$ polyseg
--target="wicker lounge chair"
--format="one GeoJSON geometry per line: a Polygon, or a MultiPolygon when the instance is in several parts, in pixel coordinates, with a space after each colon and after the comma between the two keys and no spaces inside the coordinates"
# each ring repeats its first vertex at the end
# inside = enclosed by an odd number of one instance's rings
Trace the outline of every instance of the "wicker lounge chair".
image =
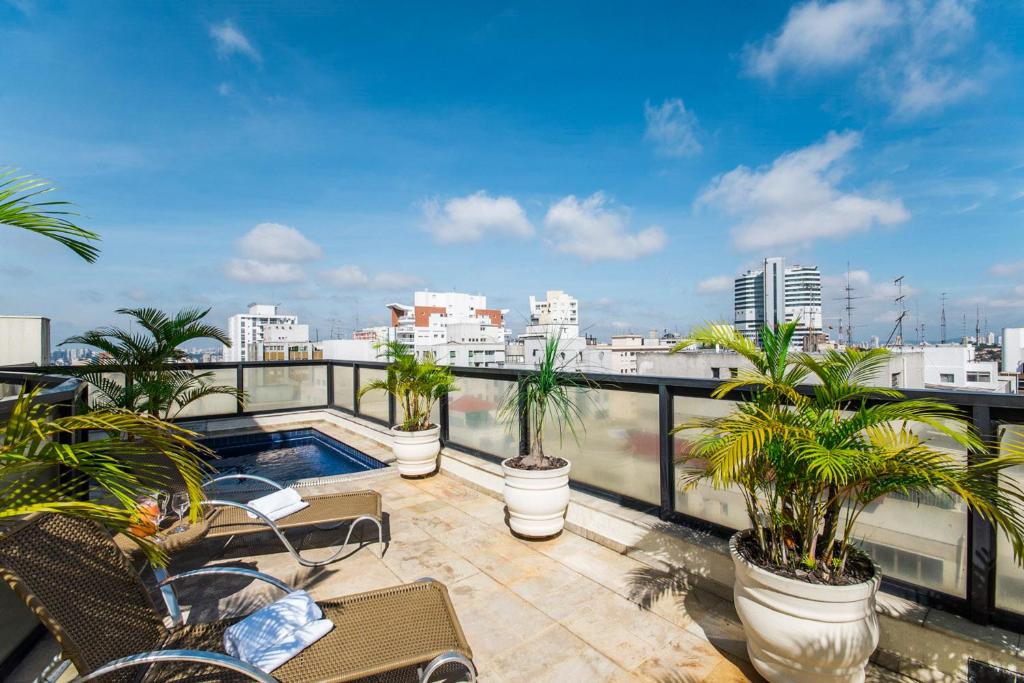
{"type": "MultiPolygon", "coordinates": [[[[269,675],[222,652],[224,630],[238,619],[167,628],[140,579],[104,528],[92,522],[53,514],[34,516],[0,538],[0,573],[51,632],[84,681],[229,681],[340,682],[375,676],[390,679],[399,672],[425,683],[441,667],[461,665],[472,682],[476,675],[471,652],[443,584],[430,580],[318,602],[326,617],[336,624],[334,630],[269,675]]],[[[164,584],[202,575],[233,574],[267,582],[285,591],[291,588],[276,579],[245,568],[216,567],[199,569],[168,578],[164,584]]]]}
{"type": "MultiPolygon", "coordinates": [[[[208,516],[209,529],[206,538],[225,538],[246,536],[252,534],[273,532],[298,563],[307,567],[316,567],[332,563],[345,551],[356,525],[362,522],[371,522],[377,527],[380,556],[384,555],[381,497],[378,492],[371,490],[302,497],[310,506],[276,521],[240,502],[221,499],[207,499],[203,504],[214,509],[208,516]],[[320,529],[328,529],[337,527],[347,522],[349,526],[344,542],[331,556],[320,560],[311,560],[303,557],[286,538],[284,531],[296,528],[315,526],[320,529]]],[[[206,482],[204,487],[221,482],[235,479],[254,480],[279,490],[285,487],[267,478],[244,474],[231,474],[216,477],[206,482]]]]}

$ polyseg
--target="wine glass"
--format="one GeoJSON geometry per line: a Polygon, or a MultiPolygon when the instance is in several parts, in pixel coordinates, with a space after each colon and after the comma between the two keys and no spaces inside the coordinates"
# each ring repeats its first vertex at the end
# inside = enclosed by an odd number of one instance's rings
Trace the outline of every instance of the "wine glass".
{"type": "Polygon", "coordinates": [[[171,499],[171,506],[178,516],[179,526],[174,529],[172,533],[179,533],[187,530],[188,527],[183,523],[184,514],[188,511],[190,504],[188,492],[183,491],[179,491],[174,493],[171,499]]]}
{"type": "MultiPolygon", "coordinates": [[[[153,498],[156,504],[155,513],[153,517],[153,521],[158,532],[161,528],[163,523],[169,515],[169,503],[170,495],[165,491],[157,491],[153,493],[153,498]]],[[[154,539],[158,542],[162,539],[158,536],[154,539]]]]}

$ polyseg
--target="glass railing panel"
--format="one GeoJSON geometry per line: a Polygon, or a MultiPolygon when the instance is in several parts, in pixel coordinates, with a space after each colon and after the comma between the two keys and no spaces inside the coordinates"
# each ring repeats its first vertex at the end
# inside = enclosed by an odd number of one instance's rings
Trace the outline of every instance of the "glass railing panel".
{"type": "MultiPolygon", "coordinates": [[[[388,394],[382,390],[373,390],[363,395],[359,401],[359,413],[385,421],[389,420],[388,394]]],[[[382,369],[360,367],[359,372],[360,387],[365,386],[369,383],[378,380],[386,380],[386,371],[382,369]]]]}
{"type": "MultiPolygon", "coordinates": [[[[868,506],[858,520],[855,535],[861,547],[870,554],[886,576],[957,596],[966,596],[968,510],[961,499],[936,492],[912,496],[892,494],[868,506]]],[[[951,438],[925,425],[915,424],[911,429],[930,446],[945,451],[961,462],[966,461],[967,453],[951,438]]]]}
{"type": "MultiPolygon", "coordinates": [[[[88,381],[88,405],[93,408],[111,404],[111,397],[96,385],[88,381]]],[[[124,373],[118,372],[108,372],[103,374],[104,384],[111,383],[123,388],[125,381],[125,377],[124,373]]],[[[107,386],[111,393],[116,393],[115,388],[107,386]]]]}
{"type": "MultiPolygon", "coordinates": [[[[180,410],[176,417],[184,418],[235,413],[237,409],[237,398],[229,394],[211,394],[190,403],[180,410]]],[[[235,368],[221,368],[210,370],[196,370],[193,374],[203,374],[207,375],[206,383],[219,386],[237,387],[237,373],[235,368]]]]}
{"type": "Polygon", "coordinates": [[[573,390],[575,401],[582,417],[582,426],[577,430],[578,442],[568,430],[563,429],[561,438],[553,415],[550,411],[544,437],[544,450],[547,455],[564,457],[572,461],[571,480],[654,504],[660,503],[658,412],[658,395],[609,389],[573,390]]]}
{"type": "Polygon", "coordinates": [[[334,366],[332,369],[333,373],[334,391],[334,405],[340,407],[350,410],[354,409],[353,392],[353,368],[349,366],[334,366]]]}
{"type": "Polygon", "coordinates": [[[512,457],[518,454],[518,427],[514,426],[510,429],[497,419],[497,412],[508,391],[515,383],[511,381],[463,377],[456,377],[460,390],[449,396],[449,442],[471,448],[502,458],[512,457]]]}
{"type": "MultiPolygon", "coordinates": [[[[1014,559],[1012,545],[1003,534],[999,532],[996,544],[996,578],[995,601],[996,607],[1024,614],[1024,569],[1014,559]]],[[[1011,453],[1018,455],[1024,453],[1024,424],[1011,424],[1000,426],[1000,449],[1003,454],[1011,453]]],[[[1003,476],[1008,477],[1016,485],[1024,488],[1024,466],[1017,466],[1004,471],[1003,476]]]]}
{"type": "Polygon", "coordinates": [[[292,366],[244,367],[243,372],[244,389],[247,395],[246,411],[256,411],[311,407],[326,404],[326,366],[292,366]]]}
{"type": "MultiPolygon", "coordinates": [[[[886,575],[918,585],[959,596],[965,595],[967,514],[962,501],[937,494],[927,494],[918,498],[890,496],[869,506],[861,515],[856,534],[859,543],[879,564],[886,575]]],[[[699,430],[689,430],[676,435],[676,509],[680,512],[733,529],[742,529],[750,526],[743,497],[737,489],[718,489],[703,483],[686,490],[680,485],[680,478],[688,468],[699,466],[701,462],[688,459],[687,454],[699,430]]],[[[675,396],[675,424],[701,418],[726,415],[736,407],[733,401],[675,396]]],[[[956,442],[919,427],[916,432],[932,444],[960,458],[966,458],[966,451],[954,449],[956,442]]]]}
{"type": "MultiPolygon", "coordinates": [[[[733,529],[743,529],[750,526],[746,512],[743,496],[735,488],[717,489],[707,483],[702,482],[692,487],[684,487],[684,479],[690,470],[700,467],[701,463],[690,456],[694,443],[702,432],[698,429],[688,429],[675,434],[674,441],[675,482],[676,511],[693,517],[733,529]]],[[[735,409],[736,403],[732,401],[682,396],[674,396],[674,425],[680,425],[704,418],[725,416],[735,409]]]]}

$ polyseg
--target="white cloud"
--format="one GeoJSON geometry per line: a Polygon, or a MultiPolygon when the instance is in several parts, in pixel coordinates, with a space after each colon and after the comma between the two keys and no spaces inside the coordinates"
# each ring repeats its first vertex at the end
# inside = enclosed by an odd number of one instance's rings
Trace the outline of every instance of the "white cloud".
{"type": "Polygon", "coordinates": [[[225,265],[225,275],[229,278],[240,282],[251,283],[279,284],[300,282],[306,278],[303,268],[296,264],[283,262],[269,263],[252,259],[231,258],[225,265]]]}
{"type": "Polygon", "coordinates": [[[727,292],[733,289],[735,281],[733,277],[722,275],[710,277],[700,281],[697,286],[696,291],[700,294],[709,294],[727,292]]]}
{"type": "Polygon", "coordinates": [[[886,37],[886,32],[898,23],[900,11],[898,5],[882,0],[841,0],[831,3],[812,1],[792,8],[779,32],[765,40],[760,47],[749,47],[747,51],[747,68],[753,74],[771,79],[781,71],[788,68],[805,72],[832,69],[848,66],[862,60],[872,48],[886,37]]]}
{"type": "Polygon", "coordinates": [[[911,217],[900,200],[883,200],[841,191],[837,186],[842,174],[839,164],[860,142],[860,134],[852,132],[838,134],[831,131],[824,141],[780,156],[769,166],[753,170],[743,165],[712,180],[697,200],[699,204],[714,206],[741,221],[733,228],[734,243],[741,249],[755,250],[790,244],[805,245],[822,238],[840,238],[858,232],[866,231],[876,224],[889,225],[906,221],[911,217]]]}
{"type": "Polygon", "coordinates": [[[447,200],[442,207],[436,198],[424,203],[425,228],[440,242],[445,243],[478,241],[486,236],[499,235],[518,237],[531,237],[535,231],[516,199],[506,196],[492,197],[482,190],[467,196],[447,200]]]}
{"type": "Polygon", "coordinates": [[[1010,276],[1020,272],[1024,272],[1024,260],[994,264],[989,270],[990,274],[997,276],[1010,276]]]}
{"type": "Polygon", "coordinates": [[[630,260],[659,251],[665,246],[667,239],[661,228],[652,226],[637,232],[628,232],[629,214],[627,210],[611,207],[603,192],[598,192],[580,202],[574,195],[567,196],[550,207],[544,220],[548,235],[555,249],[561,252],[572,254],[591,261],[602,260],[630,260]]]}
{"type": "Polygon", "coordinates": [[[221,23],[210,27],[210,34],[215,42],[218,54],[223,58],[237,53],[245,56],[257,63],[261,61],[261,55],[244,34],[229,19],[221,23]]]}
{"type": "Polygon", "coordinates": [[[683,100],[679,98],[666,99],[660,106],[654,107],[648,100],[644,107],[646,124],[645,139],[653,144],[659,154],[671,157],[682,157],[697,154],[703,149],[697,138],[698,122],[693,112],[686,109],[683,100]]]}
{"type": "Polygon", "coordinates": [[[262,223],[255,226],[236,243],[239,257],[229,259],[224,265],[224,272],[227,277],[240,282],[276,284],[301,282],[306,279],[305,263],[322,257],[322,249],[307,238],[298,230],[289,226],[275,223],[262,223]]]}
{"type": "Polygon", "coordinates": [[[329,285],[341,288],[356,289],[374,289],[394,291],[411,289],[424,284],[419,277],[409,274],[394,272],[380,272],[371,277],[361,267],[354,265],[345,265],[325,272],[322,277],[329,285]]]}
{"type": "Polygon", "coordinates": [[[282,261],[296,263],[319,259],[322,255],[322,249],[307,238],[298,230],[286,225],[274,223],[260,223],[238,241],[239,252],[246,258],[270,262],[282,261]]]}
{"type": "Polygon", "coordinates": [[[962,48],[974,36],[973,0],[839,0],[830,4],[813,0],[792,8],[780,30],[757,46],[747,46],[746,67],[750,74],[772,80],[786,70],[802,74],[822,73],[847,68],[859,70],[859,82],[867,92],[890,103],[895,117],[910,118],[941,109],[984,89],[984,78],[962,53],[962,48]]]}
{"type": "Polygon", "coordinates": [[[217,87],[217,91],[219,95],[224,96],[228,96],[233,93],[233,88],[231,84],[227,82],[221,82],[217,87]]]}

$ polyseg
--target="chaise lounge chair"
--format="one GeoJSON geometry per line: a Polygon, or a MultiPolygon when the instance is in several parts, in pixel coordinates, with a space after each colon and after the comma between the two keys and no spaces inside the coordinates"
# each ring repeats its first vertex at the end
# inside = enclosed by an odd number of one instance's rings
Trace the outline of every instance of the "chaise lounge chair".
{"type": "MultiPolygon", "coordinates": [[[[139,577],[105,529],[93,522],[54,514],[41,514],[30,518],[0,538],[0,574],[46,626],[76,668],[81,681],[176,681],[345,682],[378,675],[389,680],[400,675],[425,683],[441,667],[463,666],[471,682],[477,677],[470,650],[443,583],[428,580],[318,602],[325,616],[335,624],[334,630],[269,675],[244,662],[223,653],[223,635],[226,628],[241,618],[167,628],[139,577]]],[[[163,585],[191,577],[229,574],[266,582],[285,591],[292,590],[281,581],[252,570],[234,567],[209,567],[166,578],[163,585]]]]}
{"type": "MultiPolygon", "coordinates": [[[[298,563],[307,567],[318,567],[335,561],[346,549],[357,524],[367,521],[377,526],[380,555],[384,555],[381,497],[378,492],[371,490],[302,497],[310,506],[275,521],[244,503],[221,499],[207,499],[203,504],[214,509],[207,516],[208,527],[207,538],[221,538],[240,537],[261,533],[273,532],[298,563]],[[334,528],[346,522],[350,522],[348,532],[342,545],[329,557],[319,560],[311,560],[303,557],[286,538],[284,531],[300,527],[334,528]]],[[[279,490],[285,487],[267,478],[245,474],[231,474],[216,477],[206,482],[204,488],[217,483],[234,479],[254,480],[279,490]]]]}

